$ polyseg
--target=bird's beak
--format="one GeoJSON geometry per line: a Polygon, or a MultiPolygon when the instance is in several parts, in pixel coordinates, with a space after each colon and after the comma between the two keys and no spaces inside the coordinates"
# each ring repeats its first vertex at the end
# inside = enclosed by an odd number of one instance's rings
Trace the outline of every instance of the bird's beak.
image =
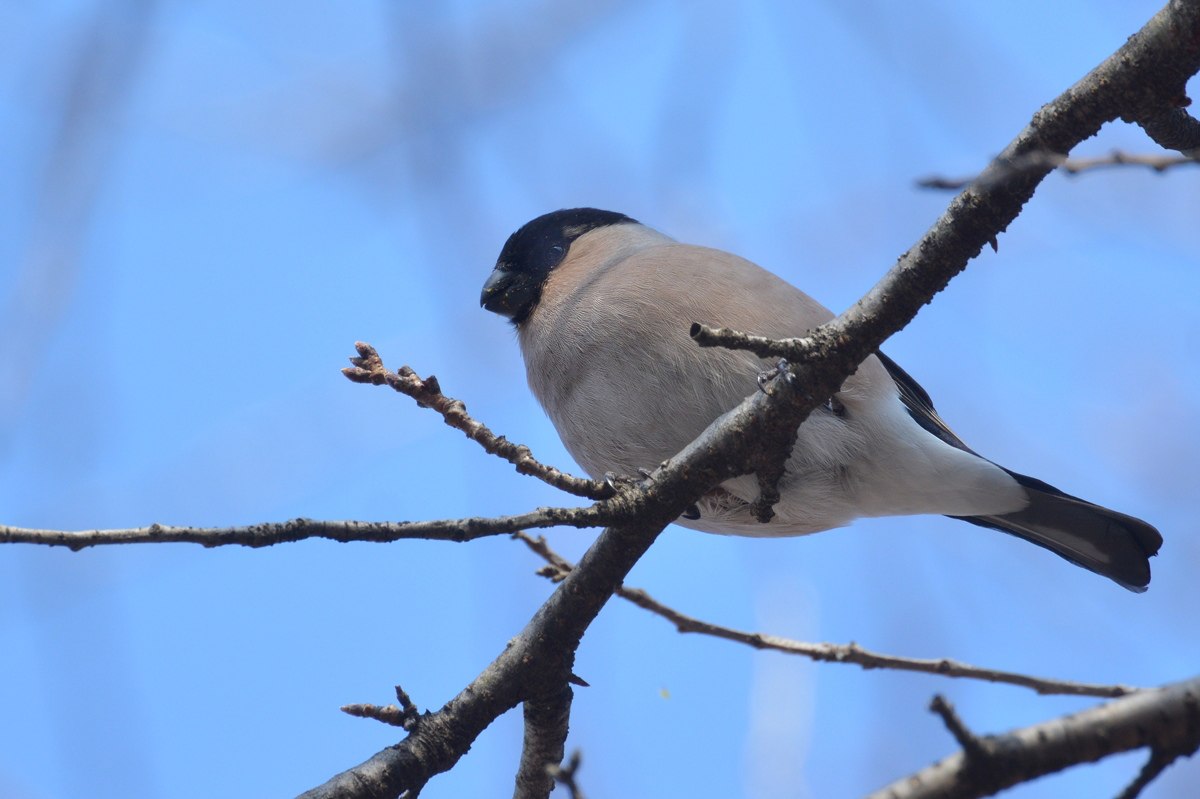
{"type": "Polygon", "coordinates": [[[499,269],[495,269],[490,275],[483,286],[480,299],[480,306],[490,311],[497,312],[497,309],[490,306],[497,303],[502,297],[506,282],[507,274],[499,269]]]}
{"type": "Polygon", "coordinates": [[[518,311],[513,290],[515,281],[512,273],[497,266],[489,276],[482,289],[480,300],[481,306],[485,309],[511,319],[518,311]]]}

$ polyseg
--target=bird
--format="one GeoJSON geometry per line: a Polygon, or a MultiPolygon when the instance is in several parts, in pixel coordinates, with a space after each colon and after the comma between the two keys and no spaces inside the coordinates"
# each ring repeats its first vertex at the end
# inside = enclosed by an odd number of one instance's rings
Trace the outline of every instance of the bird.
{"type": "MultiPolygon", "coordinates": [[[[531,391],[552,422],[569,454],[593,478],[641,473],[678,453],[712,422],[758,389],[758,377],[774,365],[747,351],[699,347],[688,335],[693,321],[774,338],[797,337],[835,317],[829,309],[768,270],[729,252],[680,242],[619,212],[574,207],[541,215],[509,236],[481,292],[481,307],[508,319],[515,328],[531,391]]],[[[774,518],[763,524],[750,513],[759,488],[753,474],[729,479],[710,491],[676,521],[682,526],[710,533],[758,537],[797,536],[844,526],[859,518],[935,513],[1018,536],[1137,593],[1150,583],[1150,559],[1163,543],[1159,531],[1144,521],[1071,496],[1042,481],[1006,469],[975,453],[940,419],[926,390],[881,351],[866,358],[825,406],[816,408],[800,427],[781,479],[774,518]]]]}

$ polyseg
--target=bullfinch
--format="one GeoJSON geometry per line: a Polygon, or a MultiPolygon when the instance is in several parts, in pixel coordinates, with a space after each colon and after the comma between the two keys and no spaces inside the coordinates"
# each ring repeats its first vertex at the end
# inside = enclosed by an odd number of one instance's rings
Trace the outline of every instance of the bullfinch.
{"type": "MultiPolygon", "coordinates": [[[[589,208],[554,211],[532,220],[510,236],[482,290],[481,306],[510,320],[515,326],[530,386],[573,458],[594,478],[652,468],[681,450],[713,421],[756,390],[758,376],[773,365],[748,352],[698,346],[689,336],[690,323],[698,322],[776,338],[798,337],[833,318],[831,311],[775,275],[734,254],[681,243],[622,214],[589,208]]],[[[727,480],[704,496],[676,523],[705,532],[747,536],[797,536],[846,525],[857,518],[917,514],[942,514],[1018,536],[1136,592],[1144,591],[1150,580],[1149,559],[1163,542],[1158,530],[1143,521],[1073,497],[1041,481],[1005,469],[971,451],[939,418],[925,390],[881,352],[867,358],[825,406],[817,408],[800,427],[779,488],[780,496],[772,521],[760,524],[749,512],[759,487],[753,474],[727,480]]]]}

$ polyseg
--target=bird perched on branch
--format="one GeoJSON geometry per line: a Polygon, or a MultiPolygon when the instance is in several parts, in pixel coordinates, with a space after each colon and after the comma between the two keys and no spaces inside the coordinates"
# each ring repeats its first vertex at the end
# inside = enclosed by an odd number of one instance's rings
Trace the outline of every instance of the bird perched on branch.
{"type": "MultiPolygon", "coordinates": [[[[508,318],[516,327],[530,386],[572,456],[594,479],[611,472],[628,475],[653,467],[680,451],[713,421],[756,390],[756,379],[772,365],[747,351],[699,347],[689,336],[690,323],[698,322],[776,338],[797,337],[833,318],[832,312],[775,275],[738,256],[710,248],[682,244],[620,213],[583,208],[555,211],[532,220],[509,237],[481,294],[482,307],[508,318]]],[[[800,427],[779,488],[781,497],[770,523],[757,522],[749,509],[759,489],[753,474],[727,480],[704,497],[678,524],[707,532],[748,536],[802,535],[849,524],[855,518],[916,514],[943,514],[1021,537],[1134,591],[1144,591],[1150,580],[1149,557],[1157,553],[1163,538],[1146,522],[1070,496],[1043,482],[1006,470],[971,451],[938,417],[926,392],[896,364],[879,352],[864,361],[825,407],[817,408],[800,427]]]]}

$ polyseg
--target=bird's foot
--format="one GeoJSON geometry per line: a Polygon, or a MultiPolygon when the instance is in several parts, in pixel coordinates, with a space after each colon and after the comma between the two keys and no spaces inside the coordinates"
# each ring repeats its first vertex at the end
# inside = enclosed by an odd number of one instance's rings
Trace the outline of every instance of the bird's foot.
{"type": "Polygon", "coordinates": [[[635,477],[612,471],[606,472],[603,476],[603,480],[607,486],[614,490],[618,490],[624,486],[634,485],[643,480],[647,479],[652,475],[652,471],[639,467],[637,470],[638,477],[635,477]]]}
{"type": "Polygon", "coordinates": [[[782,359],[777,362],[775,367],[767,371],[761,372],[757,375],[757,383],[760,390],[765,390],[767,384],[781,374],[783,374],[790,384],[793,378],[789,369],[788,360],[782,359]]]}
{"type": "Polygon", "coordinates": [[[681,514],[681,518],[691,521],[699,520],[704,514],[719,516],[729,513],[747,505],[746,501],[719,486],[707,492],[698,503],[691,505],[681,514]],[[700,512],[701,505],[705,508],[705,513],[700,512]]]}

